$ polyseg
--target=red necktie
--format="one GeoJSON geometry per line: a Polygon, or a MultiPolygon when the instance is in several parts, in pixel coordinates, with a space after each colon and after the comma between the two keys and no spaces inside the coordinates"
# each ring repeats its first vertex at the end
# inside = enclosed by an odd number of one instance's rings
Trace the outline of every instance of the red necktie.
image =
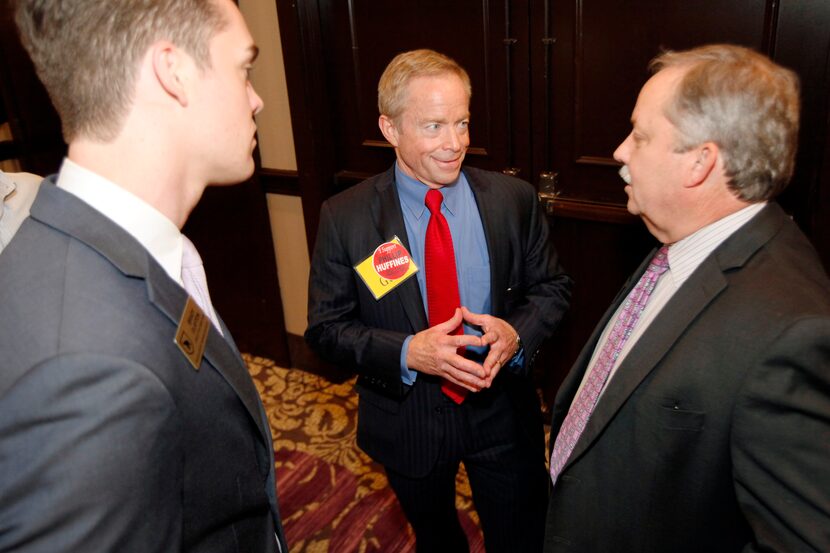
{"type": "MultiPolygon", "coordinates": [[[[460,300],[452,236],[447,222],[441,211],[443,196],[439,190],[431,189],[426,194],[425,203],[431,214],[425,236],[425,269],[429,326],[432,327],[453,317],[456,308],[460,307],[460,300]]],[[[455,402],[460,404],[465,398],[467,390],[445,379],[442,384],[442,391],[455,402]]],[[[463,334],[462,325],[459,325],[452,334],[463,334]]],[[[459,355],[463,355],[465,347],[458,348],[459,355]]]]}

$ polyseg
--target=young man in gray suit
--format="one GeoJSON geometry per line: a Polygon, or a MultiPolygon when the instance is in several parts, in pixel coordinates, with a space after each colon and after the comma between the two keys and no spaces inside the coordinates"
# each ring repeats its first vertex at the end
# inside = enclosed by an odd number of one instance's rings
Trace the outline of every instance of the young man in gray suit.
{"type": "Polygon", "coordinates": [[[69,152],[58,175],[45,180],[26,220],[0,260],[0,551],[287,552],[277,509],[272,445],[269,427],[259,397],[227,329],[213,311],[197,252],[179,231],[207,185],[241,182],[253,173],[254,115],[263,105],[247,78],[257,50],[239,11],[231,0],[18,0],[15,14],[24,44],[61,117],[69,152]]]}
{"type": "Polygon", "coordinates": [[[395,148],[397,162],[386,171],[332,198],[323,205],[311,269],[307,340],[324,356],[358,372],[359,412],[357,439],[360,447],[385,467],[389,481],[415,531],[418,551],[441,553],[469,550],[455,507],[455,481],[460,461],[466,466],[488,553],[540,550],[543,536],[546,495],[543,427],[540,406],[530,375],[530,366],[543,340],[551,334],[568,307],[571,281],[559,265],[546,220],[531,185],[519,179],[462,165],[470,142],[469,125],[470,80],[465,70],[452,60],[432,50],[416,50],[397,55],[386,68],[379,84],[380,131],[395,148]],[[431,232],[443,225],[445,234],[431,232]]]}
{"type": "Polygon", "coordinates": [[[758,53],[736,46],[716,45],[660,55],[651,64],[656,74],[643,86],[632,115],[633,130],[617,149],[630,212],[639,216],[663,246],[641,266],[604,316],[557,395],[552,421],[551,494],[548,513],[545,552],[597,553],[613,551],[640,553],[826,552],[830,546],[830,283],[811,244],[773,198],[784,189],[792,175],[798,134],[799,107],[797,77],[758,53]]]}

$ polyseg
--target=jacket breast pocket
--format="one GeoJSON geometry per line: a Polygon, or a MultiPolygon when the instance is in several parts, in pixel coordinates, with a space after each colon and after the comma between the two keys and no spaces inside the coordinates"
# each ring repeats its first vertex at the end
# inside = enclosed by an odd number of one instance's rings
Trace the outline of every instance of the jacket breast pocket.
{"type": "Polygon", "coordinates": [[[703,430],[705,425],[705,412],[683,409],[673,402],[669,402],[669,404],[665,404],[660,407],[658,413],[658,422],[661,428],[672,431],[699,432],[703,430]]]}

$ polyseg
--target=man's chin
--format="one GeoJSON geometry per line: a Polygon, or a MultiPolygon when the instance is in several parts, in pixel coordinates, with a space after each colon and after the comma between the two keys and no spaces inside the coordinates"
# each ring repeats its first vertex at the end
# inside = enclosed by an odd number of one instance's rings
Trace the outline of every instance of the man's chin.
{"type": "Polygon", "coordinates": [[[231,186],[243,183],[250,179],[254,172],[254,164],[252,159],[250,165],[245,171],[241,170],[235,173],[230,173],[221,177],[218,176],[207,185],[211,186],[231,186]]]}
{"type": "Polygon", "coordinates": [[[635,201],[629,196],[629,198],[626,206],[629,213],[636,216],[639,216],[641,212],[635,201]]]}
{"type": "Polygon", "coordinates": [[[451,171],[443,171],[439,174],[440,179],[436,181],[443,186],[448,186],[454,184],[458,180],[460,173],[460,166],[458,169],[451,171]]]}

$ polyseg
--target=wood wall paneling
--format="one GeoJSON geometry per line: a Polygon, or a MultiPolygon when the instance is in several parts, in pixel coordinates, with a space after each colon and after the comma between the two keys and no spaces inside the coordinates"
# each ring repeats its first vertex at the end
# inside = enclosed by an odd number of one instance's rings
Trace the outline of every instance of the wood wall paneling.
{"type": "Polygon", "coordinates": [[[445,52],[465,66],[473,80],[471,147],[467,163],[496,171],[514,167],[544,194],[563,264],[576,278],[572,310],[540,363],[549,397],[614,294],[654,241],[639,221],[626,213],[626,196],[611,153],[630,131],[629,117],[641,86],[648,78],[647,63],[661,48],[682,49],[710,42],[729,42],[750,46],[797,70],[805,84],[802,141],[797,176],[781,201],[818,246],[826,264],[830,258],[828,231],[830,171],[827,167],[828,102],[830,4],[823,0],[635,0],[531,0],[527,2],[486,0],[449,2],[392,0],[384,2],[322,0],[318,3],[291,6],[288,0],[275,0],[282,11],[295,9],[314,13],[294,20],[318,26],[293,33],[298,42],[282,41],[286,57],[317,53],[318,67],[289,75],[289,89],[304,92],[296,117],[311,118],[331,131],[327,147],[314,152],[326,169],[319,176],[326,186],[307,192],[314,183],[300,175],[306,221],[316,221],[321,199],[387,168],[394,156],[377,131],[376,87],[381,71],[395,53],[424,46],[445,52]]]}
{"type": "Polygon", "coordinates": [[[777,25],[774,30],[774,58],[780,63],[795,70],[800,77],[802,110],[799,148],[794,178],[780,199],[782,204],[811,239],[819,251],[826,269],[830,270],[830,172],[828,174],[830,129],[828,102],[830,97],[830,3],[825,0],[785,0],[780,3],[780,7],[776,15],[777,25]]]}
{"type": "Polygon", "coordinates": [[[0,159],[15,158],[19,160],[22,170],[42,175],[46,175],[56,172],[66,151],[66,146],[62,139],[59,119],[44,88],[35,74],[34,67],[19,40],[11,9],[2,9],[0,13],[0,97],[5,115],[0,124],[7,120],[14,138],[12,143],[5,143],[0,159]]]}

